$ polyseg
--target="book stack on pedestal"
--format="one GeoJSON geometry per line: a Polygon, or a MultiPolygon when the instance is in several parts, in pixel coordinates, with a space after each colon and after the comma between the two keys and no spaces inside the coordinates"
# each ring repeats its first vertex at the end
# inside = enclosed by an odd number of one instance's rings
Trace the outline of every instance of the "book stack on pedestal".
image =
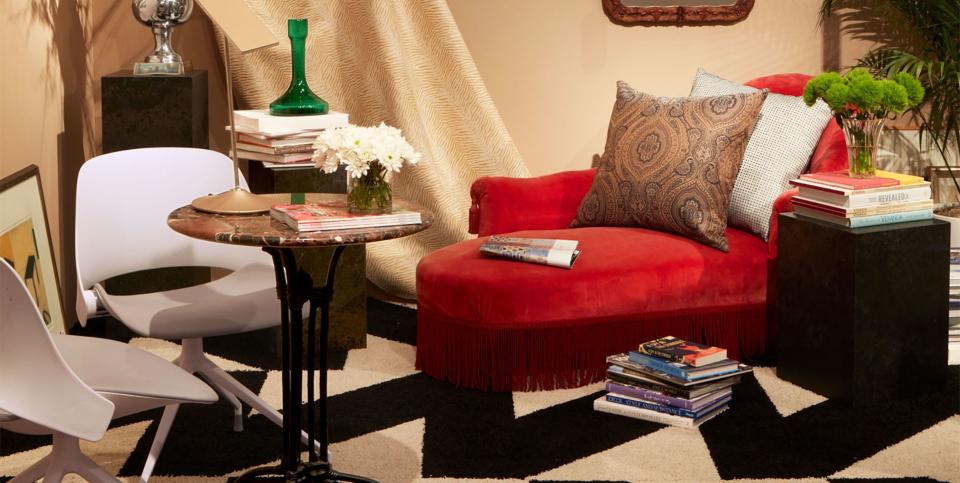
{"type": "Polygon", "coordinates": [[[799,188],[799,194],[792,199],[796,215],[854,228],[933,219],[933,212],[930,184],[921,177],[883,171],[877,171],[876,176],[869,178],[852,178],[844,171],[805,174],[789,183],[799,188]]]}
{"type": "Polygon", "coordinates": [[[740,381],[741,375],[752,372],[752,368],[727,357],[725,349],[694,343],[673,337],[665,337],[641,345],[638,351],[609,356],[606,387],[608,393],[594,401],[594,410],[678,427],[695,428],[726,410],[732,400],[732,387],[740,381]]]}
{"type": "Polygon", "coordinates": [[[316,138],[323,130],[348,126],[349,118],[347,114],[332,111],[327,114],[303,116],[273,116],[266,110],[234,110],[234,122],[236,130],[238,158],[262,162],[265,167],[272,169],[294,169],[313,166],[312,157],[314,150],[313,145],[316,138]]]}
{"type": "Polygon", "coordinates": [[[950,253],[949,312],[948,341],[948,364],[960,364],[960,248],[951,248],[950,253]]]}

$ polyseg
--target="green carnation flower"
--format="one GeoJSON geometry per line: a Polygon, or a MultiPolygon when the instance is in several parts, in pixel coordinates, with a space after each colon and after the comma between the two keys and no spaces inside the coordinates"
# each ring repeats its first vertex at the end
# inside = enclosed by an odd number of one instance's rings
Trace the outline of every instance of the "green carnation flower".
{"type": "Polygon", "coordinates": [[[844,80],[851,86],[857,83],[864,81],[871,81],[875,79],[867,68],[859,67],[851,70],[844,76],[844,80]]]}
{"type": "Polygon", "coordinates": [[[881,103],[882,107],[890,112],[900,113],[904,112],[909,106],[908,90],[902,85],[892,80],[881,80],[879,83],[883,97],[881,103]]]}
{"type": "Polygon", "coordinates": [[[854,105],[864,114],[869,114],[874,112],[881,108],[881,103],[884,97],[884,94],[880,83],[871,77],[867,78],[858,76],[850,85],[850,90],[848,102],[854,105]]]}
{"type": "Polygon", "coordinates": [[[827,91],[822,96],[823,99],[834,112],[840,112],[844,111],[849,97],[850,89],[844,82],[839,82],[831,85],[827,91]]]}
{"type": "Polygon", "coordinates": [[[835,84],[843,82],[843,78],[836,72],[827,72],[813,78],[805,85],[803,96],[804,101],[808,106],[812,106],[816,102],[817,98],[822,98],[829,88],[835,84]]]}
{"type": "Polygon", "coordinates": [[[914,107],[920,105],[923,101],[925,91],[920,81],[910,74],[905,72],[900,72],[894,76],[893,80],[898,84],[905,88],[908,98],[909,105],[906,107],[914,107]]]}

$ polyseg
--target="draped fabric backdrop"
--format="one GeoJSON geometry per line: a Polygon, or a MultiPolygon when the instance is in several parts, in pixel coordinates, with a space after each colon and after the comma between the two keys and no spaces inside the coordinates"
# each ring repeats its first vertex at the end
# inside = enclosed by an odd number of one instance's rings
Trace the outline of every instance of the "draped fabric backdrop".
{"type": "Polygon", "coordinates": [[[237,104],[243,108],[265,108],[288,87],[290,76],[290,46],[286,31],[287,18],[306,18],[310,21],[307,42],[307,78],[312,89],[330,103],[331,109],[349,113],[352,124],[371,125],[383,122],[400,128],[412,145],[424,155],[416,167],[406,167],[393,181],[395,196],[409,199],[434,212],[437,221],[433,228],[412,237],[367,245],[367,275],[373,283],[390,292],[410,298],[415,296],[415,266],[421,258],[433,250],[468,238],[469,187],[476,178],[490,175],[525,176],[529,174],[487,91],[445,0],[300,0],[247,0],[281,41],[279,46],[241,56],[233,50],[232,65],[237,104]]]}

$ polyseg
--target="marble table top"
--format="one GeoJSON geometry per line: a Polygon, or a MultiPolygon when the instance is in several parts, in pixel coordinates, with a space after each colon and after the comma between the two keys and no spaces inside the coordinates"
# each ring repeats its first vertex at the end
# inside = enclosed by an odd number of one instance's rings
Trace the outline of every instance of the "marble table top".
{"type": "MultiPolygon", "coordinates": [[[[240,245],[298,248],[358,244],[380,241],[403,237],[425,230],[433,224],[434,219],[432,213],[403,200],[394,197],[394,205],[421,213],[422,223],[418,224],[344,230],[332,230],[301,233],[274,219],[267,213],[251,215],[224,215],[208,213],[196,210],[190,205],[179,208],[170,213],[166,222],[173,230],[190,237],[216,242],[240,245]]],[[[308,193],[306,197],[307,202],[344,200],[345,195],[308,193]]],[[[276,204],[290,203],[290,194],[270,194],[265,196],[276,198],[276,204]]]]}

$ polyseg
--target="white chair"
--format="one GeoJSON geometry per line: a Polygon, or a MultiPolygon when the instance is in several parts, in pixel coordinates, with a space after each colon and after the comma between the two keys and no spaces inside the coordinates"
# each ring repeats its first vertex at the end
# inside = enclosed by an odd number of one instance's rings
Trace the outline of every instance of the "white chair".
{"type": "Polygon", "coordinates": [[[39,435],[51,434],[53,438],[52,452],[13,478],[12,483],[33,482],[43,476],[45,483],[58,483],[66,473],[76,473],[91,482],[114,482],[118,481],[80,451],[79,439],[94,441],[100,440],[112,419],[163,406],[177,406],[183,403],[212,403],[218,396],[201,381],[159,357],[119,342],[95,338],[49,334],[41,316],[24,283],[10,265],[0,259],[0,375],[0,427],[19,433],[39,435]]]}
{"type": "MultiPolygon", "coordinates": [[[[228,157],[213,151],[188,148],[148,148],[104,154],[87,161],[80,170],[77,183],[76,222],[76,250],[77,272],[82,291],[78,303],[81,319],[94,312],[97,298],[110,314],[141,336],[182,341],[181,354],[174,362],[186,371],[199,375],[235,408],[234,430],[242,431],[242,400],[279,426],[283,424],[280,413],[212,362],[203,352],[203,338],[251,331],[280,325],[280,308],[272,259],[258,248],[234,246],[197,240],[175,232],[166,225],[167,214],[199,196],[218,193],[233,188],[233,163],[228,157]],[[130,296],[108,295],[100,283],[114,276],[146,269],[185,266],[217,267],[232,270],[229,275],[211,282],[181,289],[130,296]]],[[[141,478],[148,480],[176,414],[177,406],[170,406],[164,412],[141,478]]],[[[246,181],[241,177],[241,186],[247,188],[246,181]]],[[[308,440],[307,433],[302,432],[304,443],[308,440]]]]}

